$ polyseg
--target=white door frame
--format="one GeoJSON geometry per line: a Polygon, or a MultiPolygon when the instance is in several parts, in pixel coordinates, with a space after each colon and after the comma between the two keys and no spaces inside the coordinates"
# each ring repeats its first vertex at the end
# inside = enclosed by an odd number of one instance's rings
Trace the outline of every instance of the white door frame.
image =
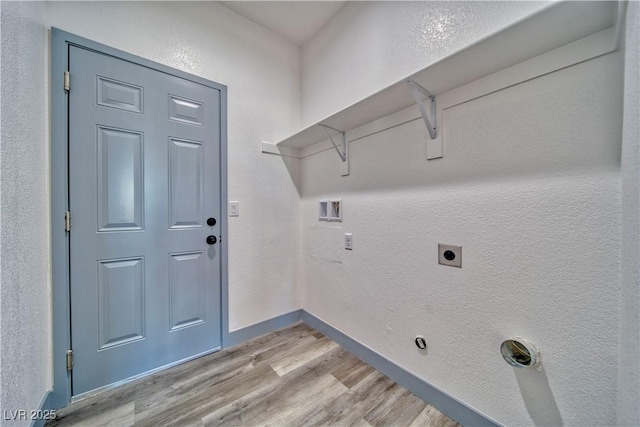
{"type": "MultiPolygon", "coordinates": [[[[222,349],[229,345],[228,310],[228,265],[227,178],[227,87],[211,81],[92,41],[52,27],[51,32],[51,156],[50,162],[51,172],[52,293],[53,299],[53,391],[50,397],[51,408],[65,407],[71,400],[71,377],[67,369],[67,350],[71,349],[69,268],[70,234],[65,229],[65,212],[69,210],[68,175],[68,96],[65,87],[65,73],[68,69],[69,46],[76,46],[120,59],[213,88],[220,91],[220,197],[221,215],[220,219],[221,233],[220,245],[221,267],[221,305],[222,349]]],[[[70,75],[71,91],[74,77],[70,75]]]]}

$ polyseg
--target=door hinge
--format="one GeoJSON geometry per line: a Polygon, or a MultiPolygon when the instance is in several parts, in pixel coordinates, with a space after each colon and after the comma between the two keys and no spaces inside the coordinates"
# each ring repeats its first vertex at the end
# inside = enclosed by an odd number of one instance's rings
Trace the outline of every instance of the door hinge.
{"type": "Polygon", "coordinates": [[[70,232],[71,226],[71,216],[69,211],[66,211],[64,216],[65,224],[65,231],[70,232]]]}
{"type": "Polygon", "coordinates": [[[73,367],[73,352],[72,350],[68,350],[66,353],[66,359],[67,371],[72,371],[73,367]]]}
{"type": "Polygon", "coordinates": [[[65,71],[64,74],[64,89],[65,91],[69,91],[70,89],[70,75],[69,71],[65,71]]]}

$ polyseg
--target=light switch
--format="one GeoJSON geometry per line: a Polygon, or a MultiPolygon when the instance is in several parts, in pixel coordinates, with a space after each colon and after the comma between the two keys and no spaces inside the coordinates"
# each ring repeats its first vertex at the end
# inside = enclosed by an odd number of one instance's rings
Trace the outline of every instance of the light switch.
{"type": "Polygon", "coordinates": [[[229,204],[229,216],[232,217],[238,217],[239,215],[239,202],[237,201],[230,201],[229,204]]]}

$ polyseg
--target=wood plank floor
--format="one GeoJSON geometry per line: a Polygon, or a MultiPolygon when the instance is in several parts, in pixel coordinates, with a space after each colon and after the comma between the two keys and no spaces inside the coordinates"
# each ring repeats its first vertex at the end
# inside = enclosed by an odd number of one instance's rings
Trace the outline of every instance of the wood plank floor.
{"type": "Polygon", "coordinates": [[[46,426],[228,426],[437,426],[456,427],[458,424],[357,358],[323,335],[300,322],[290,327],[259,337],[239,345],[195,360],[78,401],[59,411],[58,418],[46,426]]]}

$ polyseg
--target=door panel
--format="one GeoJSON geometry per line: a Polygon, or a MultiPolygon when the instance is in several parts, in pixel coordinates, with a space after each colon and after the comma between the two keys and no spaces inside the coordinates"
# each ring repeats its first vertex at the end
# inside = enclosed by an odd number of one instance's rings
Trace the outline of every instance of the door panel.
{"type": "Polygon", "coordinates": [[[169,138],[169,195],[170,217],[169,225],[170,229],[189,228],[202,228],[204,223],[203,219],[206,214],[204,210],[204,168],[203,143],[198,141],[192,141],[169,138]]]}
{"type": "Polygon", "coordinates": [[[97,91],[97,101],[98,105],[106,106],[134,112],[142,113],[143,99],[143,88],[122,82],[115,81],[101,76],[97,76],[98,80],[97,91]]]}
{"type": "Polygon", "coordinates": [[[199,102],[182,98],[175,96],[169,96],[169,119],[172,120],[197,125],[203,125],[203,105],[199,102]]]}
{"type": "Polygon", "coordinates": [[[170,301],[169,308],[171,331],[182,328],[199,324],[204,322],[205,314],[205,275],[206,257],[203,252],[195,252],[197,253],[175,254],[170,254],[170,275],[169,279],[170,295],[170,301]]]}
{"type": "Polygon", "coordinates": [[[124,344],[144,338],[145,334],[144,325],[145,314],[144,293],[144,258],[131,258],[122,260],[100,261],[98,265],[98,327],[100,351],[116,345],[124,344]]]}
{"type": "Polygon", "coordinates": [[[218,247],[205,243],[208,235],[219,235],[219,223],[212,228],[205,223],[208,217],[220,218],[220,92],[200,84],[82,48],[69,47],[69,64],[73,87],[69,94],[69,193],[72,219],[71,244],[71,325],[74,360],[72,388],[75,395],[219,348],[221,343],[220,282],[221,265],[218,247]]]}
{"type": "Polygon", "coordinates": [[[101,232],[135,230],[143,230],[144,206],[144,196],[143,133],[97,126],[97,170],[98,230],[101,232]]]}

